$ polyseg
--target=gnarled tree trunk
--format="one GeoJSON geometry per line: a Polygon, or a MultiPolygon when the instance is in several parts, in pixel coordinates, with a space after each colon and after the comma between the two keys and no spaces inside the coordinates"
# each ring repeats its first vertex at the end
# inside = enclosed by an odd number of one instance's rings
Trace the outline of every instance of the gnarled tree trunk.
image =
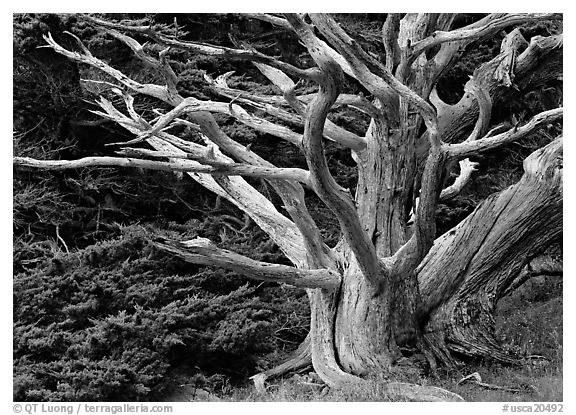
{"type": "Polygon", "coordinates": [[[426,336],[446,364],[452,364],[450,350],[466,355],[493,358],[506,362],[512,362],[517,358],[503,351],[494,336],[494,312],[498,301],[531,258],[539,254],[562,236],[562,138],[531,154],[524,162],[524,175],[518,183],[490,197],[479,205],[464,221],[438,239],[418,270],[418,276],[422,297],[420,314],[427,317],[425,330],[426,336]]]}

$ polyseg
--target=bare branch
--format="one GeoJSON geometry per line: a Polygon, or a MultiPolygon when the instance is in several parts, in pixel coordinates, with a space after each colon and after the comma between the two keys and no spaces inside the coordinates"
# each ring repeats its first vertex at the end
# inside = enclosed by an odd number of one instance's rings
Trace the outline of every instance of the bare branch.
{"type": "Polygon", "coordinates": [[[446,201],[451,199],[458,195],[462,190],[466,186],[470,180],[473,172],[476,171],[476,167],[478,166],[478,162],[472,162],[467,158],[459,162],[460,170],[459,175],[452,185],[442,190],[442,191],[439,197],[439,201],[446,201]]]}
{"type": "Polygon", "coordinates": [[[302,141],[302,135],[295,132],[284,126],[273,123],[262,118],[257,117],[250,114],[241,107],[230,103],[229,108],[230,114],[236,119],[248,126],[258,131],[278,137],[295,145],[300,146],[302,141]]]}
{"type": "Polygon", "coordinates": [[[302,140],[302,136],[286,127],[278,125],[261,118],[252,115],[247,112],[241,107],[235,104],[210,101],[202,101],[189,97],[182,100],[177,106],[167,113],[159,118],[151,130],[145,132],[136,139],[143,140],[148,137],[156,134],[167,127],[174,119],[184,114],[194,112],[206,111],[225,114],[233,117],[244,124],[258,131],[272,135],[299,146],[302,140]]]}
{"type": "MultiPolygon", "coordinates": [[[[318,39],[319,44],[330,57],[341,67],[342,71],[352,78],[357,79],[355,72],[344,57],[337,52],[322,40],[318,39]]],[[[277,26],[292,30],[294,30],[290,23],[285,19],[267,14],[255,14],[247,13],[248,16],[257,19],[271,23],[277,26]]]]}
{"type": "Polygon", "coordinates": [[[413,61],[423,52],[437,45],[448,42],[462,42],[469,43],[473,41],[485,38],[507,27],[522,24],[530,21],[543,20],[557,20],[562,19],[562,14],[554,13],[519,13],[515,14],[493,14],[486,17],[480,21],[460,29],[449,31],[436,31],[427,38],[412,44],[409,61],[413,61]]]}
{"type": "Polygon", "coordinates": [[[485,134],[489,127],[492,111],[492,100],[486,88],[473,77],[465,86],[464,91],[473,95],[477,101],[479,109],[479,114],[478,119],[472,132],[465,141],[470,142],[476,140],[485,134]]]}
{"type": "Polygon", "coordinates": [[[292,27],[286,19],[276,16],[270,14],[262,13],[243,13],[243,16],[249,17],[249,18],[261,20],[283,28],[292,31],[292,27]]]}
{"type": "MultiPolygon", "coordinates": [[[[465,92],[469,93],[475,96],[479,107],[479,114],[478,119],[472,132],[464,142],[471,142],[476,140],[485,134],[490,124],[492,108],[492,100],[487,90],[472,77],[470,81],[465,86],[465,92]]],[[[467,158],[459,162],[460,170],[459,175],[452,185],[442,190],[439,199],[445,201],[453,198],[458,195],[470,180],[473,173],[478,165],[476,162],[472,162],[467,158]]]]}
{"type": "Polygon", "coordinates": [[[441,144],[436,113],[433,107],[421,97],[393,76],[389,70],[369,55],[329,16],[322,14],[310,14],[311,19],[320,31],[349,62],[352,68],[358,72],[357,77],[373,94],[383,99],[384,102],[390,102],[390,88],[416,107],[423,119],[429,132],[429,138],[432,144],[437,146],[441,144]],[[377,75],[369,68],[373,68],[379,74],[377,75]]]}
{"type": "MultiPolygon", "coordinates": [[[[305,107],[299,99],[295,96],[294,91],[296,86],[292,80],[279,70],[265,65],[254,62],[255,66],[275,85],[283,92],[286,102],[304,119],[306,110],[305,107]]],[[[324,135],[329,139],[337,142],[356,151],[361,151],[366,147],[366,143],[365,139],[342,128],[327,119],[325,123],[324,131],[324,135]]]]}
{"type": "MultiPolygon", "coordinates": [[[[285,217],[277,212],[276,208],[260,193],[240,177],[232,177],[224,183],[216,181],[212,175],[198,173],[187,173],[196,181],[206,188],[227,199],[251,216],[258,225],[272,238],[291,261],[298,266],[305,264],[308,245],[319,246],[326,255],[327,250],[312,219],[305,221],[306,226],[302,226],[298,218],[296,226],[285,217]],[[309,243],[310,235],[319,235],[313,243],[309,243]],[[303,229],[302,234],[297,231],[303,229]]],[[[207,155],[207,148],[194,143],[182,140],[165,132],[161,132],[156,136],[151,137],[146,140],[151,146],[164,153],[172,154],[178,157],[185,157],[189,154],[198,157],[207,155]]],[[[133,132],[137,134],[144,128],[128,118],[113,119],[133,132]]],[[[291,197],[286,204],[299,206],[298,213],[306,210],[298,205],[303,199],[303,193],[301,189],[302,197],[291,197]]],[[[246,153],[255,157],[264,165],[270,167],[275,167],[259,158],[253,153],[248,152],[240,145],[230,140],[246,153]]],[[[231,162],[229,158],[218,153],[214,155],[216,159],[231,162]]],[[[279,185],[285,183],[285,188],[292,186],[298,188],[297,184],[289,184],[292,182],[276,181],[279,185]]],[[[241,157],[241,159],[254,163],[253,159],[249,157],[241,157]]],[[[109,114],[113,114],[114,110],[110,103],[109,114]]],[[[323,258],[319,254],[317,258],[323,258]]],[[[229,151],[231,146],[227,145],[229,151]]]]}
{"type": "Polygon", "coordinates": [[[83,43],[80,38],[79,38],[74,34],[68,31],[66,31],[62,32],[70,36],[75,39],[77,44],[85,55],[90,56],[92,56],[91,52],[89,50],[83,43]]]}
{"type": "Polygon", "coordinates": [[[508,87],[513,86],[515,63],[516,65],[516,58],[519,53],[520,48],[528,46],[528,43],[518,28],[516,28],[506,36],[501,45],[500,55],[503,55],[503,59],[495,71],[495,76],[501,85],[508,87]]]}
{"type": "Polygon", "coordinates": [[[485,151],[496,148],[505,144],[515,141],[524,137],[532,132],[536,129],[559,119],[563,117],[563,108],[557,108],[552,110],[542,112],[536,115],[528,122],[522,126],[516,126],[505,132],[493,136],[487,137],[474,141],[469,141],[457,144],[452,144],[448,145],[448,153],[450,157],[462,159],[474,155],[479,154],[485,151]]]}
{"type": "MultiPolygon", "coordinates": [[[[187,172],[192,178],[208,189],[227,199],[244,211],[265,231],[295,265],[300,266],[307,265],[307,256],[317,256],[322,263],[329,263],[331,259],[330,251],[322,241],[319,230],[307,211],[304,202],[303,190],[297,182],[281,180],[271,180],[272,184],[280,195],[296,223],[292,222],[278,212],[272,203],[240,177],[232,176],[228,178],[221,176],[217,179],[208,174],[187,172]]],[[[243,162],[271,168],[275,167],[223,134],[220,130],[210,114],[201,111],[192,113],[190,117],[194,122],[199,122],[205,135],[235,157],[243,162]]],[[[127,87],[158,98],[176,107],[184,101],[183,96],[170,94],[165,88],[141,86],[120,72],[99,61],[88,56],[68,51],[53,42],[50,46],[60,53],[74,60],[86,63],[112,75],[127,87]]],[[[132,97],[127,96],[125,100],[129,111],[134,120],[126,117],[114,108],[111,104],[101,100],[101,104],[106,111],[98,114],[115,121],[135,134],[139,135],[152,127],[131,110],[132,97]]],[[[191,150],[196,155],[198,149],[191,143],[187,143],[162,131],[145,139],[156,150],[181,155],[191,150]]],[[[139,28],[134,31],[148,34],[149,28],[139,28]]],[[[216,158],[221,157],[226,161],[232,161],[219,153],[216,158]]],[[[118,28],[116,24],[110,24],[111,28],[118,28]]],[[[221,103],[228,110],[228,105],[221,103]]],[[[178,120],[179,123],[188,121],[178,120]]],[[[103,22],[105,27],[109,24],[103,22]]]]}
{"type": "Polygon", "coordinates": [[[339,285],[340,277],[337,273],[327,269],[309,270],[304,270],[288,266],[257,261],[239,254],[219,248],[204,238],[197,238],[192,240],[180,242],[161,239],[154,242],[154,246],[161,250],[177,256],[190,263],[212,266],[216,266],[236,272],[253,279],[288,284],[303,288],[315,288],[334,289],[339,285]]]}
{"type": "MultiPolygon", "coordinates": [[[[215,175],[242,175],[275,179],[279,179],[294,180],[309,185],[309,173],[305,170],[297,168],[285,168],[257,166],[250,164],[227,162],[205,155],[209,153],[209,149],[202,154],[195,154],[175,155],[169,152],[163,152],[145,149],[133,148],[124,148],[116,153],[120,155],[131,157],[169,158],[173,160],[193,160],[208,166],[215,167],[214,173],[206,172],[215,175]],[[246,173],[241,172],[246,170],[246,173]]],[[[182,165],[181,168],[189,168],[192,170],[180,170],[183,171],[194,171],[200,167],[182,165]]],[[[136,167],[148,168],[143,165],[136,167]]],[[[157,170],[164,170],[162,167],[157,170]]],[[[179,171],[179,168],[174,169],[179,171]]]]}
{"type": "MultiPolygon", "coordinates": [[[[215,179],[209,176],[193,176],[193,178],[209,189],[225,197],[248,212],[263,230],[269,234],[293,262],[300,266],[304,264],[307,257],[314,258],[318,264],[330,263],[332,256],[329,250],[323,242],[319,229],[307,211],[304,200],[304,192],[300,185],[294,181],[271,180],[271,183],[284,202],[287,209],[301,234],[293,241],[286,236],[293,236],[294,230],[288,220],[282,216],[276,219],[276,225],[265,216],[268,211],[262,206],[269,203],[273,211],[277,213],[268,200],[263,201],[264,197],[249,185],[249,190],[238,191],[247,183],[232,180],[223,178],[215,179]],[[284,236],[276,232],[276,228],[285,230],[284,236]],[[254,209],[251,202],[255,202],[262,207],[254,209]],[[298,244],[299,237],[303,238],[303,245],[298,244]],[[294,254],[304,247],[304,253],[294,254]],[[254,198],[254,191],[258,196],[254,198]]],[[[190,118],[200,125],[200,129],[204,135],[238,159],[250,164],[271,168],[275,167],[225,135],[220,129],[210,114],[203,112],[197,112],[190,115],[190,118]]],[[[157,146],[176,146],[176,150],[182,149],[189,152],[191,144],[172,136],[164,135],[162,140],[157,140],[153,137],[148,138],[149,142],[155,141],[157,146]]],[[[167,124],[174,114],[158,120],[161,124],[167,124]]],[[[185,100],[181,97],[180,104],[185,100]]],[[[191,150],[196,150],[193,145],[191,150]]],[[[174,151],[173,147],[168,151],[174,151]]],[[[187,121],[178,121],[188,123],[187,121]]]]}
{"type": "Polygon", "coordinates": [[[317,96],[308,106],[307,110],[303,144],[307,162],[310,172],[313,188],[322,200],[327,204],[337,217],[345,238],[354,254],[365,277],[375,290],[379,290],[382,279],[381,270],[374,246],[361,225],[355,206],[350,194],[339,186],[331,175],[326,162],[322,141],[325,121],[330,109],[337,98],[343,75],[339,66],[319,46],[316,38],[309,27],[297,15],[286,15],[289,21],[305,44],[308,50],[322,72],[323,76],[317,96]]]}
{"type": "MultiPolygon", "coordinates": [[[[253,92],[236,89],[233,88],[228,85],[228,79],[234,74],[234,70],[223,74],[214,79],[209,75],[205,73],[204,78],[212,88],[216,92],[223,96],[230,98],[237,98],[241,103],[243,99],[248,103],[252,105],[259,104],[267,104],[279,107],[283,105],[287,105],[282,95],[272,95],[258,94],[253,92]]],[[[257,65],[268,66],[263,64],[262,64],[257,65]]],[[[276,69],[269,67],[272,69],[277,70],[276,69]]]]}
{"type": "MultiPolygon", "coordinates": [[[[214,79],[208,75],[204,76],[206,80],[212,87],[214,91],[221,95],[252,106],[267,113],[277,118],[295,125],[302,126],[304,122],[301,116],[284,110],[278,107],[290,105],[286,97],[286,91],[290,90],[294,92],[296,85],[293,81],[280,71],[267,65],[254,62],[254,64],[268,79],[284,93],[284,95],[266,95],[235,89],[228,86],[227,80],[233,72],[226,73],[214,79]]],[[[368,100],[362,96],[351,94],[341,94],[338,98],[334,106],[338,106],[345,105],[354,108],[367,114],[374,118],[378,118],[382,116],[381,111],[368,100]]],[[[314,98],[315,94],[295,95],[294,93],[294,98],[304,103],[308,103],[314,98]]],[[[328,136],[330,132],[326,131],[324,136],[328,136]]],[[[362,136],[356,139],[361,140],[362,136]]]]}
{"type": "MultiPolygon", "coordinates": [[[[385,102],[390,102],[394,94],[389,84],[379,76],[374,73],[372,69],[375,67],[381,70],[386,68],[369,55],[351,38],[343,31],[331,17],[323,14],[309,14],[314,24],[327,39],[335,46],[340,59],[344,60],[355,78],[371,92],[375,96],[380,98],[385,102]]],[[[329,56],[334,59],[333,53],[328,53],[328,49],[323,46],[313,33],[309,35],[315,37],[319,47],[329,56]]],[[[300,37],[302,35],[296,30],[300,37]]]]}
{"type": "Polygon", "coordinates": [[[543,275],[550,276],[562,276],[563,272],[563,265],[561,260],[559,261],[548,255],[542,255],[531,260],[515,279],[511,281],[509,285],[505,289],[502,296],[506,296],[509,295],[521,286],[531,278],[543,275]]]}
{"type": "MultiPolygon", "coordinates": [[[[270,182],[284,203],[284,207],[287,211],[302,235],[306,254],[301,260],[306,259],[308,266],[319,268],[333,265],[333,255],[323,241],[320,231],[308,211],[305,202],[304,191],[298,183],[291,181],[270,180],[270,182]]],[[[223,133],[211,115],[206,113],[196,113],[193,118],[201,127],[203,131],[210,139],[236,158],[249,164],[272,167],[274,166],[233,140],[223,133]]],[[[219,185],[226,186],[221,180],[219,185]]]]}
{"type": "Polygon", "coordinates": [[[398,35],[400,27],[401,14],[395,13],[389,13],[382,28],[382,38],[386,53],[386,67],[392,74],[400,61],[401,51],[398,42],[398,35]]]}
{"type": "MultiPolygon", "coordinates": [[[[503,86],[494,74],[504,58],[504,54],[500,54],[493,59],[480,66],[474,73],[474,80],[485,90],[489,92],[491,99],[495,105],[513,97],[517,99],[518,93],[524,93],[552,82],[557,82],[562,76],[562,51],[563,39],[562,35],[553,35],[555,36],[543,37],[537,36],[532,38],[529,45],[521,54],[517,55],[514,70],[514,84],[513,88],[503,86]]],[[[439,127],[444,141],[448,143],[460,142],[466,138],[472,125],[478,120],[478,108],[477,97],[473,94],[465,93],[458,103],[450,106],[438,107],[439,127]]]]}
{"type": "MultiPolygon", "coordinates": [[[[234,117],[239,121],[259,131],[273,135],[298,145],[301,143],[301,135],[294,132],[288,128],[251,115],[238,106],[228,105],[223,103],[208,101],[201,101],[190,97],[183,100],[177,93],[174,82],[169,82],[167,87],[159,90],[157,85],[148,84],[142,85],[133,81],[118,71],[94,57],[90,53],[82,55],[66,51],[53,41],[48,43],[58,52],[72,58],[99,68],[114,77],[126,86],[139,92],[154,96],[177,106],[176,108],[159,121],[158,125],[151,131],[131,142],[132,144],[141,141],[146,137],[158,132],[177,116],[186,111],[207,111],[223,113],[234,117]]],[[[142,46],[133,39],[107,28],[106,31],[127,44],[142,61],[158,70],[167,79],[171,79],[175,76],[170,67],[163,65],[143,52],[142,46]]]]}
{"type": "Polygon", "coordinates": [[[35,168],[46,170],[59,170],[89,167],[118,167],[141,168],[155,170],[189,172],[209,174],[215,176],[223,175],[225,176],[236,175],[274,179],[293,180],[308,184],[308,174],[305,170],[294,168],[271,168],[234,163],[226,163],[211,161],[209,166],[200,165],[190,160],[185,160],[179,157],[189,158],[184,156],[175,156],[169,153],[155,152],[143,150],[131,150],[134,152],[153,157],[169,157],[173,160],[168,162],[124,157],[90,157],[74,160],[40,160],[24,157],[14,157],[13,162],[15,166],[35,168]]]}
{"type": "Polygon", "coordinates": [[[81,17],[97,27],[106,28],[106,27],[128,32],[136,32],[147,36],[159,44],[185,50],[204,55],[211,56],[220,57],[228,59],[241,59],[262,62],[297,77],[314,80],[317,76],[317,72],[315,68],[305,69],[301,69],[254,50],[238,49],[210,45],[197,42],[181,41],[164,35],[156,31],[151,27],[138,27],[109,22],[86,15],[82,15],[81,17]]]}
{"type": "MultiPolygon", "coordinates": [[[[259,192],[251,186],[241,177],[231,176],[226,181],[226,187],[222,188],[222,183],[217,182],[213,176],[207,174],[187,173],[196,181],[209,190],[225,198],[249,215],[262,230],[267,233],[283,252],[296,266],[301,267],[305,265],[306,251],[302,235],[296,225],[283,215],[279,213],[273,204],[259,192]]],[[[156,137],[150,137],[147,141],[152,147],[162,152],[170,152],[181,155],[186,153],[167,141],[156,137]]],[[[214,157],[230,161],[219,153],[214,157]]]]}
{"type": "MultiPolygon", "coordinates": [[[[317,268],[326,267],[334,264],[334,255],[329,249],[323,241],[320,231],[308,211],[305,202],[305,197],[303,188],[298,183],[290,181],[281,181],[275,180],[270,182],[284,203],[284,207],[302,234],[306,251],[307,264],[313,268],[317,268]]],[[[270,166],[272,165],[232,140],[224,134],[222,132],[214,121],[212,117],[201,117],[196,120],[210,137],[227,151],[238,159],[256,165],[270,166]]],[[[277,71],[276,69],[270,68],[272,70],[277,71]]]]}
{"type": "Polygon", "coordinates": [[[144,51],[144,47],[134,39],[119,32],[113,29],[104,27],[102,30],[127,45],[138,59],[143,62],[145,66],[149,67],[155,70],[164,77],[167,86],[167,90],[171,93],[176,95],[178,94],[177,87],[178,80],[176,75],[166,60],[165,56],[169,49],[162,50],[159,55],[159,59],[154,58],[144,51]]]}
{"type": "MultiPolygon", "coordinates": [[[[300,260],[308,259],[309,263],[316,267],[325,266],[333,261],[333,256],[323,241],[319,229],[306,208],[303,188],[297,183],[292,181],[270,180],[270,182],[283,201],[284,205],[302,236],[306,253],[300,260]]],[[[223,133],[211,114],[199,112],[191,115],[191,119],[199,125],[206,136],[229,154],[242,161],[249,164],[267,167],[274,167],[272,164],[247,149],[223,133]]],[[[220,186],[227,186],[220,178],[220,186]]],[[[233,192],[233,188],[228,191],[233,192]]]]}
{"type": "MultiPolygon", "coordinates": [[[[111,67],[99,59],[90,54],[69,51],[55,42],[50,33],[42,36],[47,43],[47,47],[50,47],[58,53],[71,59],[97,68],[108,74],[127,87],[137,92],[141,93],[167,101],[171,101],[170,92],[167,87],[153,84],[142,84],[133,80],[121,72],[111,67]]],[[[87,50],[86,48],[82,48],[83,50],[87,50]]]]}
{"type": "MultiPolygon", "coordinates": [[[[187,111],[208,111],[222,113],[232,116],[244,124],[259,131],[273,135],[298,145],[301,143],[301,135],[294,132],[288,128],[248,114],[245,110],[238,106],[218,102],[206,101],[201,101],[191,97],[184,99],[178,95],[173,82],[164,88],[151,84],[141,85],[93,56],[88,52],[83,55],[65,50],[55,43],[51,37],[44,39],[59,53],[76,60],[97,67],[115,78],[126,86],[139,92],[159,98],[176,106],[173,110],[160,119],[155,127],[150,131],[130,142],[132,144],[142,141],[147,137],[155,134],[168,125],[174,118],[187,111]]],[[[142,47],[133,39],[110,29],[106,30],[128,45],[142,61],[158,70],[167,79],[171,79],[175,76],[170,68],[163,65],[143,52],[142,47]]],[[[126,106],[131,110],[131,105],[126,106]]]]}

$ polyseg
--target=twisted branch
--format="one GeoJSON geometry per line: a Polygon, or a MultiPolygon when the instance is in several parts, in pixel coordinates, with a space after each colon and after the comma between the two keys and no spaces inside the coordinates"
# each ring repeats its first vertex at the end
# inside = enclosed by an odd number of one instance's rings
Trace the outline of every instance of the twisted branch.
{"type": "Polygon", "coordinates": [[[162,239],[154,240],[154,246],[161,250],[177,256],[188,262],[204,265],[215,266],[237,272],[251,279],[283,283],[302,288],[315,288],[334,289],[339,284],[340,276],[336,273],[328,269],[304,270],[288,266],[257,261],[239,254],[219,248],[203,237],[187,241],[173,241],[162,239]]]}

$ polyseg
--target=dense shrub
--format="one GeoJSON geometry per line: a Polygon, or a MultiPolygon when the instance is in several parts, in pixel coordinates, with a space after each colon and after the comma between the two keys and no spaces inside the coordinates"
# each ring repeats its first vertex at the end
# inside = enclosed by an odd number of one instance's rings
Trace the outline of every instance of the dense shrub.
{"type": "Polygon", "coordinates": [[[306,307],[301,295],[289,295],[275,284],[254,284],[224,271],[198,268],[156,252],[150,244],[148,231],[140,227],[125,228],[120,238],[97,244],[70,254],[59,253],[30,271],[16,274],[14,280],[14,400],[57,401],[148,400],[170,388],[167,377],[172,367],[185,365],[197,372],[222,373],[231,377],[245,377],[267,363],[262,359],[265,354],[294,339],[299,340],[306,333],[297,328],[290,333],[275,332],[287,324],[283,314],[297,307],[306,307]]]}

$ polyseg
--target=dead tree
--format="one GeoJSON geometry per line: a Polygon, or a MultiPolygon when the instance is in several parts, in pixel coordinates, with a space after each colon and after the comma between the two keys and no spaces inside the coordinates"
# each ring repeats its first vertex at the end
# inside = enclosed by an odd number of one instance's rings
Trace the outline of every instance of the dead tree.
{"type": "MultiPolygon", "coordinates": [[[[112,88],[123,100],[125,108],[119,109],[102,97],[100,116],[114,121],[136,136],[113,157],[95,157],[68,161],[15,158],[14,165],[56,170],[89,166],[130,166],[182,172],[245,212],[277,245],[294,266],[263,263],[218,247],[208,240],[157,241],[157,247],[193,263],[222,267],[256,279],[282,282],[306,289],[311,305],[310,333],[291,360],[253,379],[260,386],[266,379],[309,364],[330,387],[341,387],[362,382],[362,376],[376,371],[392,376],[404,363],[400,346],[412,341],[432,363],[454,364],[453,353],[514,361],[495,340],[493,313],[495,304],[529,261],[562,234],[562,137],[533,153],[524,162],[524,175],[518,183],[486,199],[458,226],[436,239],[435,213],[438,201],[456,195],[469,180],[476,165],[469,158],[520,139],[562,117],[562,108],[545,111],[511,128],[491,128],[491,111],[494,104],[562,78],[562,35],[525,39],[517,26],[535,20],[561,20],[562,14],[515,14],[490,14],[467,26],[451,31],[455,14],[389,14],[382,26],[382,40],[386,53],[382,60],[365,51],[331,16],[323,14],[248,15],[294,32],[316,65],[303,69],[268,56],[245,44],[231,48],[184,41],[154,28],[101,20],[87,15],[80,17],[103,32],[125,43],[144,64],[162,76],[164,84],[141,84],[91,54],[78,38],[78,50],[64,49],[49,35],[44,39],[55,52],[103,71],[122,88],[112,88]],[[250,60],[279,91],[275,96],[234,89],[227,84],[228,74],[206,80],[228,103],[181,97],[176,75],[165,57],[171,48],[222,58],[250,60]],[[306,159],[307,169],[277,167],[223,133],[212,114],[226,114],[243,124],[296,145],[306,159]],[[507,31],[499,55],[476,69],[458,103],[450,105],[441,100],[434,87],[442,75],[458,61],[467,46],[503,31],[507,31]],[[331,140],[350,150],[357,165],[358,181],[354,197],[337,183],[328,169],[323,140],[331,140]],[[305,188],[314,192],[338,218],[342,236],[337,246],[327,246],[305,203],[305,188]],[[327,120],[333,105],[348,105],[372,117],[365,135],[357,135],[327,120]],[[174,108],[152,120],[143,119],[133,108],[136,94],[154,97],[174,108]],[[264,178],[282,199],[285,215],[241,176],[264,178]],[[176,124],[187,124],[204,141],[203,145],[181,139],[168,131],[176,124]],[[131,36],[144,36],[166,48],[155,57],[131,36]],[[345,77],[362,86],[370,98],[341,92],[345,77]],[[319,89],[312,95],[298,95],[296,80],[313,81],[319,89]],[[460,178],[444,189],[446,167],[460,163],[460,178]],[[303,135],[284,125],[303,128],[303,135]],[[267,113],[266,119],[255,115],[256,111],[267,113]],[[406,216],[414,210],[413,224],[406,216]]],[[[438,388],[393,382],[387,386],[391,397],[420,400],[459,400],[458,396],[438,388]]]]}

